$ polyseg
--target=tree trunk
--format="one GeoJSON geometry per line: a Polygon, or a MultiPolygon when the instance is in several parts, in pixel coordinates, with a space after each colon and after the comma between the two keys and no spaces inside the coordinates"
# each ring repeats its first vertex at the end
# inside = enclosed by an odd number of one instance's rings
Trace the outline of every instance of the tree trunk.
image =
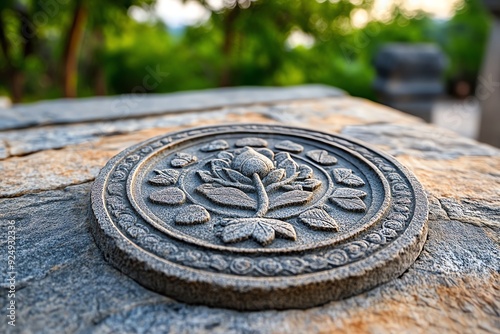
{"type": "Polygon", "coordinates": [[[63,88],[65,97],[77,97],[78,60],[79,49],[88,15],[87,9],[81,0],[76,2],[71,26],[68,35],[65,48],[63,67],[64,65],[63,88]]]}
{"type": "Polygon", "coordinates": [[[11,75],[11,86],[12,102],[15,103],[19,103],[22,101],[24,90],[24,86],[25,78],[24,73],[18,70],[14,70],[12,74],[11,75]]]}
{"type": "Polygon", "coordinates": [[[220,82],[221,87],[232,86],[232,72],[231,65],[232,67],[231,56],[232,52],[235,41],[236,33],[235,34],[234,24],[240,12],[240,8],[237,4],[234,8],[230,9],[228,14],[224,19],[223,23],[224,37],[224,42],[222,48],[222,53],[224,60],[224,66],[222,70],[220,82]]]}
{"type": "Polygon", "coordinates": [[[101,96],[107,94],[107,89],[105,72],[105,68],[103,67],[102,54],[102,50],[104,49],[105,37],[102,29],[98,26],[93,29],[94,43],[93,48],[93,54],[94,56],[93,67],[95,71],[94,84],[94,91],[95,95],[101,96]]]}

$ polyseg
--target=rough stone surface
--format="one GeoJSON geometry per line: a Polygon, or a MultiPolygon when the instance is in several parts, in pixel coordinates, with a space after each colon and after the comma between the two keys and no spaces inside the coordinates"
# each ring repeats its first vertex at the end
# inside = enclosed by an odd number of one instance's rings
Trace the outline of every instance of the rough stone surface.
{"type": "MultiPolygon", "coordinates": [[[[45,333],[52,332],[85,333],[169,332],[176,333],[283,333],[292,332],[323,333],[327,332],[412,333],[498,333],[500,328],[500,285],[499,224],[500,164],[499,151],[449,133],[443,136],[432,136],[441,131],[414,118],[360,99],[338,97],[313,100],[275,102],[264,105],[232,106],[230,102],[223,108],[214,111],[213,120],[197,119],[196,113],[173,114],[157,117],[188,117],[186,121],[169,125],[167,120],[157,128],[152,121],[148,126],[120,131],[120,121],[104,122],[113,130],[100,134],[96,132],[91,139],[59,144],[53,138],[51,146],[0,161],[0,220],[2,236],[6,235],[7,220],[16,220],[17,237],[17,327],[11,328],[2,316],[0,332],[45,333]],[[154,136],[189,127],[226,122],[256,122],[305,126],[318,130],[347,134],[352,137],[366,140],[377,148],[395,154],[397,159],[414,173],[427,191],[430,209],[428,239],[421,255],[403,275],[379,287],[354,297],[305,310],[242,312],[182,304],[144,288],[108,264],[102,257],[90,233],[87,215],[88,199],[92,181],[107,160],[125,148],[154,136]],[[431,145],[417,145],[427,140],[431,145]],[[386,125],[391,131],[380,131],[386,125]]],[[[0,306],[4,311],[8,301],[6,285],[6,242],[4,236],[0,241],[0,306]]],[[[14,132],[0,132],[7,153],[10,141],[23,142],[14,132]]],[[[46,129],[68,127],[68,139],[82,124],[68,124],[46,129]]],[[[25,129],[24,135],[29,138],[31,130],[36,137],[36,129],[25,129]]],[[[137,116],[138,123],[148,119],[137,116]]]]}
{"type": "Polygon", "coordinates": [[[431,127],[421,124],[402,125],[388,124],[376,124],[368,126],[362,125],[355,125],[346,127],[342,130],[342,134],[349,135],[369,143],[383,146],[389,154],[396,156],[406,154],[427,159],[435,159],[439,160],[456,158],[464,155],[471,156],[500,156],[500,151],[497,149],[485,144],[480,144],[471,139],[463,137],[459,137],[451,131],[435,127],[431,127]]]}
{"type": "Polygon", "coordinates": [[[227,105],[266,103],[286,100],[320,98],[345,95],[342,90],[322,85],[308,85],[292,87],[242,87],[206,90],[195,92],[183,92],[168,94],[153,94],[147,95],[135,94],[107,97],[95,97],[76,100],[66,99],[46,101],[0,109],[0,130],[13,129],[41,125],[81,122],[93,122],[101,120],[113,120],[196,110],[203,110],[223,107],[227,105]]]}

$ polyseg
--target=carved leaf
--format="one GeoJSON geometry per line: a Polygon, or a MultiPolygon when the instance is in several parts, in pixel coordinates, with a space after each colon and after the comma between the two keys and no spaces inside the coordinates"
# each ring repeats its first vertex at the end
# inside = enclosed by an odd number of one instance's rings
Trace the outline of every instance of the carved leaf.
{"type": "Polygon", "coordinates": [[[210,219],[210,215],[206,209],[198,205],[189,205],[182,208],[175,218],[175,222],[178,224],[187,225],[200,224],[208,222],[210,219]]]}
{"type": "Polygon", "coordinates": [[[228,243],[243,241],[251,237],[252,238],[264,246],[269,245],[274,240],[276,236],[292,240],[296,240],[296,233],[294,227],[289,223],[274,219],[260,218],[244,218],[240,219],[227,220],[223,223],[224,229],[221,235],[223,242],[228,243]]]}
{"type": "Polygon", "coordinates": [[[313,151],[309,151],[306,155],[312,160],[322,165],[327,165],[325,166],[333,165],[337,163],[337,159],[326,151],[324,150],[311,150],[313,151]]]}
{"type": "Polygon", "coordinates": [[[291,177],[293,175],[297,172],[297,165],[290,157],[288,158],[287,158],[278,163],[277,167],[285,170],[286,174],[285,174],[287,178],[291,177]]]}
{"type": "Polygon", "coordinates": [[[215,187],[210,184],[203,184],[196,188],[197,191],[201,193],[209,199],[215,203],[222,205],[241,208],[244,209],[257,209],[257,202],[242,191],[238,189],[230,187],[215,187]]]}
{"type": "Polygon", "coordinates": [[[249,138],[243,138],[236,141],[235,146],[238,147],[243,147],[247,146],[254,147],[267,147],[267,141],[261,138],[251,137],[247,137],[249,138]]]}
{"type": "Polygon", "coordinates": [[[343,168],[338,168],[333,171],[333,172],[336,182],[349,186],[357,187],[365,185],[365,182],[358,176],[353,174],[353,172],[351,169],[343,168]]]}
{"type": "Polygon", "coordinates": [[[247,184],[252,184],[252,180],[235,170],[226,168],[224,170],[232,181],[247,184]]]}
{"type": "Polygon", "coordinates": [[[222,179],[227,180],[228,178],[227,174],[225,173],[225,169],[231,168],[228,162],[224,160],[220,159],[215,159],[211,161],[211,167],[213,175],[217,176],[222,179]]]}
{"type": "Polygon", "coordinates": [[[329,198],[329,200],[344,209],[351,211],[358,211],[362,212],[366,211],[366,206],[361,198],[367,195],[365,192],[358,190],[346,188],[337,188],[329,198]]]}
{"type": "Polygon", "coordinates": [[[303,151],[303,146],[289,140],[285,140],[276,144],[275,147],[277,149],[283,150],[295,153],[299,153],[303,151]]]}
{"type": "Polygon", "coordinates": [[[291,158],[289,153],[287,152],[280,152],[275,155],[274,159],[278,165],[284,160],[289,159],[291,158]]]}
{"type": "Polygon", "coordinates": [[[148,180],[153,185],[168,186],[176,183],[178,179],[180,174],[179,171],[172,169],[167,169],[163,170],[156,170],[154,171],[157,175],[148,180]]]}
{"type": "Polygon", "coordinates": [[[261,154],[265,156],[271,160],[272,162],[274,159],[274,152],[272,150],[265,148],[260,148],[262,149],[257,149],[256,151],[261,154]]]}
{"type": "Polygon", "coordinates": [[[185,195],[183,191],[176,187],[171,187],[154,192],[150,196],[150,200],[154,202],[154,203],[170,205],[176,205],[181,204],[185,202],[185,195]]]}
{"type": "Polygon", "coordinates": [[[313,174],[313,169],[306,165],[300,165],[299,169],[299,173],[298,180],[302,180],[306,179],[311,178],[313,174]]]}
{"type": "Polygon", "coordinates": [[[354,211],[358,211],[362,212],[366,211],[366,206],[362,200],[358,198],[340,198],[342,199],[331,198],[331,199],[334,203],[347,210],[354,211]]]}
{"type": "Polygon", "coordinates": [[[275,232],[273,228],[267,224],[260,222],[259,222],[255,224],[255,228],[252,234],[252,237],[258,242],[264,246],[269,245],[275,238],[275,232]]]}
{"type": "Polygon", "coordinates": [[[223,242],[228,243],[233,243],[245,240],[251,236],[255,229],[255,222],[252,220],[243,220],[239,221],[235,220],[229,222],[224,228],[222,234],[222,238],[223,242]]]}
{"type": "Polygon", "coordinates": [[[298,205],[307,203],[312,197],[312,192],[310,192],[299,190],[294,190],[282,194],[273,199],[270,205],[270,210],[282,207],[298,205]]]}
{"type": "Polygon", "coordinates": [[[336,188],[332,195],[338,198],[345,198],[358,197],[363,198],[367,195],[365,191],[355,189],[345,188],[336,188]]]}
{"type": "Polygon", "coordinates": [[[299,220],[311,228],[316,230],[331,231],[338,231],[339,227],[336,221],[325,211],[321,209],[315,208],[307,211],[303,213],[299,216],[299,220]]]}
{"type": "Polygon", "coordinates": [[[308,179],[304,181],[302,181],[299,183],[302,187],[304,189],[308,191],[312,191],[318,188],[322,183],[320,180],[316,179],[308,179]]]}
{"type": "Polygon", "coordinates": [[[200,150],[204,152],[209,152],[227,149],[229,147],[228,143],[224,140],[215,140],[201,147],[200,150]]]}
{"type": "Polygon", "coordinates": [[[188,153],[181,152],[177,153],[176,153],[174,158],[171,162],[172,167],[183,167],[187,165],[197,161],[197,157],[188,153]]]}
{"type": "Polygon", "coordinates": [[[213,177],[211,173],[207,171],[197,171],[198,175],[199,175],[203,182],[214,182],[214,181],[213,177]]]}
{"type": "Polygon", "coordinates": [[[278,220],[272,219],[266,219],[266,223],[269,222],[276,233],[280,237],[292,240],[296,240],[296,233],[294,227],[290,224],[286,222],[278,220]]]}
{"type": "Polygon", "coordinates": [[[285,170],[283,169],[276,169],[268,174],[262,181],[265,187],[266,186],[270,184],[275,183],[281,180],[285,175],[285,170]]]}
{"type": "Polygon", "coordinates": [[[233,160],[234,156],[232,153],[223,151],[217,154],[217,158],[224,160],[226,160],[228,163],[233,160]]]}

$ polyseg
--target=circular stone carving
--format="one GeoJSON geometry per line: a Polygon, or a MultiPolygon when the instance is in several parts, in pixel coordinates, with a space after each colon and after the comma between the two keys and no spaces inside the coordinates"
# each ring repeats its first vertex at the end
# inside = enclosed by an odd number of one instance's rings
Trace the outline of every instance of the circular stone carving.
{"type": "Polygon", "coordinates": [[[426,237],[427,201],[419,182],[394,159],[355,141],[338,136],[300,128],[251,124],[206,127],[187,130],[154,138],[124,151],[108,162],[95,181],[92,191],[92,230],[97,243],[108,261],[146,287],[185,302],[247,310],[295,308],[305,308],[350,296],[367,290],[398,276],[412,264],[422,249],[426,237]]]}

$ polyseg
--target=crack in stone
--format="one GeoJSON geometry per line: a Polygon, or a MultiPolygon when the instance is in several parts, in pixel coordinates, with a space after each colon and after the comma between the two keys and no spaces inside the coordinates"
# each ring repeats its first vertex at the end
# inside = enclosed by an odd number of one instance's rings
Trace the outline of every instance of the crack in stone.
{"type": "Polygon", "coordinates": [[[31,195],[34,194],[38,194],[49,191],[65,190],[67,188],[73,186],[83,185],[84,184],[91,183],[95,180],[95,176],[91,179],[80,182],[72,183],[54,187],[52,188],[38,189],[17,193],[10,195],[0,195],[0,200],[5,199],[19,198],[25,196],[31,195]]]}
{"type": "Polygon", "coordinates": [[[464,211],[465,207],[459,203],[450,198],[438,198],[439,203],[446,213],[450,220],[453,220],[469,224],[480,227],[487,227],[497,229],[500,227],[500,223],[486,219],[476,217],[469,215],[464,211]]]}

